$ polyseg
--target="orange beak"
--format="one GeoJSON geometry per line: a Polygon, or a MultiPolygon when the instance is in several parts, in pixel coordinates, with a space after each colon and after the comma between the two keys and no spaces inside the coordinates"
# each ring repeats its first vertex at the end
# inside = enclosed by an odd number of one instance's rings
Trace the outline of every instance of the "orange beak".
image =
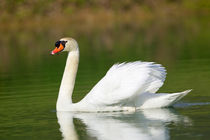
{"type": "Polygon", "coordinates": [[[60,43],[59,47],[56,47],[51,53],[51,55],[53,55],[57,53],[62,51],[64,48],[64,46],[60,43]]]}

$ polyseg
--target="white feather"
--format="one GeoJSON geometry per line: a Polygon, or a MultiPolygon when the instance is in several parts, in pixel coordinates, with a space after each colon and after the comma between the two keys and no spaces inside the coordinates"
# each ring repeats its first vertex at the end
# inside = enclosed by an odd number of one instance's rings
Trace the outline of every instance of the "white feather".
{"type": "Polygon", "coordinates": [[[116,64],[111,67],[107,73],[93,88],[86,96],[82,101],[84,102],[88,102],[90,104],[100,106],[108,106],[115,105],[122,106],[131,102],[138,96],[142,94],[147,92],[154,93],[162,86],[165,79],[166,73],[164,67],[163,67],[159,64],[155,64],[152,62],[145,62],[137,61],[135,62],[116,64]]]}

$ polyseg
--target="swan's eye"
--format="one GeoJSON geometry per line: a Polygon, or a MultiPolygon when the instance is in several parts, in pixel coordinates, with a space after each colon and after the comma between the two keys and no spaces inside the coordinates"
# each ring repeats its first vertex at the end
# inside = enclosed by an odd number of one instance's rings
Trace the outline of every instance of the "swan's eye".
{"type": "Polygon", "coordinates": [[[57,41],[55,44],[56,47],[59,48],[61,41],[57,41]]]}
{"type": "Polygon", "coordinates": [[[65,48],[65,45],[67,41],[60,41],[60,42],[65,48]]]}

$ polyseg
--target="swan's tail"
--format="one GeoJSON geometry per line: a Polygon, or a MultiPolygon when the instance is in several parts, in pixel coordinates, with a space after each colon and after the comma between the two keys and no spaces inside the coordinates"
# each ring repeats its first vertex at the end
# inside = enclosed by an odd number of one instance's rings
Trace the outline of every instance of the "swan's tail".
{"type": "Polygon", "coordinates": [[[187,90],[182,92],[176,93],[160,93],[156,94],[150,93],[143,97],[144,99],[144,103],[136,109],[154,108],[158,108],[167,107],[171,106],[177,102],[189,93],[192,90],[187,90]]]}

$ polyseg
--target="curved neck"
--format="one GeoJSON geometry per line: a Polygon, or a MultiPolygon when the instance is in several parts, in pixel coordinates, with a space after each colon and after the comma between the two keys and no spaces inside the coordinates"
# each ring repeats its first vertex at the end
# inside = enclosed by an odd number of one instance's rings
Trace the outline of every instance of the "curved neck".
{"type": "Polygon", "coordinates": [[[72,104],[72,95],[74,87],[75,81],[76,76],[78,67],[79,59],[79,49],[72,51],[68,53],[68,55],[64,72],[59,91],[59,93],[57,101],[57,109],[60,108],[64,108],[68,105],[72,104]]]}

